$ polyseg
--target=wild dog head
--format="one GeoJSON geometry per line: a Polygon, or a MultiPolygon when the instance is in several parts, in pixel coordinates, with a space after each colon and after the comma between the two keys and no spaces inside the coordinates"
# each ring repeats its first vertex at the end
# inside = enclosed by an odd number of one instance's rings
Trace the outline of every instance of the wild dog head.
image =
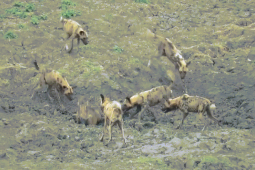
{"type": "Polygon", "coordinates": [[[85,31],[81,28],[80,27],[77,31],[77,33],[79,37],[79,39],[84,43],[82,44],[87,45],[89,41],[88,40],[88,35],[86,31],[85,31]]]}
{"type": "Polygon", "coordinates": [[[69,95],[73,94],[73,90],[71,86],[69,84],[66,78],[62,77],[57,77],[57,82],[61,87],[64,92],[64,94],[68,96],[69,95]]]}
{"type": "MultiPolygon", "coordinates": [[[[181,79],[184,79],[186,75],[186,74],[188,71],[188,66],[191,62],[190,60],[187,64],[183,58],[182,61],[181,59],[179,63],[177,63],[179,67],[179,71],[178,69],[181,79]]],[[[176,54],[181,55],[179,53],[176,54]]]]}
{"type": "Polygon", "coordinates": [[[125,112],[129,110],[137,105],[139,105],[143,103],[143,99],[142,95],[137,94],[135,95],[130,98],[131,97],[126,97],[126,98],[121,106],[124,113],[125,112]]]}
{"type": "Polygon", "coordinates": [[[189,95],[187,94],[185,94],[176,98],[172,99],[171,98],[166,101],[165,100],[164,107],[162,110],[166,112],[178,109],[180,105],[181,100],[185,100],[188,99],[189,95]]]}
{"type": "Polygon", "coordinates": [[[180,53],[180,52],[171,41],[167,38],[166,38],[162,41],[161,41],[158,47],[158,50],[159,56],[167,56],[168,59],[174,64],[175,64],[176,68],[179,72],[181,79],[184,79],[188,70],[188,68],[187,68],[190,63],[191,62],[186,63],[184,59],[180,53]]]}

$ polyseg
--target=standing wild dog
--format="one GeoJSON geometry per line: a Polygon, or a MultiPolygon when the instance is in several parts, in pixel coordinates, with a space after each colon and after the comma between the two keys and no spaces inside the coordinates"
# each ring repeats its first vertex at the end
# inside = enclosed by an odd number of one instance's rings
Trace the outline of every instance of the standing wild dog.
{"type": "MultiPolygon", "coordinates": [[[[37,86],[37,88],[35,89],[33,94],[31,98],[34,96],[35,92],[42,90],[42,89],[44,85],[48,85],[47,92],[49,97],[51,101],[53,100],[50,96],[49,92],[53,89],[56,93],[58,98],[59,105],[60,103],[60,99],[58,91],[59,89],[59,91],[67,96],[70,101],[71,99],[70,95],[73,94],[73,90],[72,88],[67,81],[66,78],[62,77],[59,72],[58,72],[54,70],[43,70],[40,74],[39,82],[38,82],[34,88],[37,86]]],[[[37,61],[34,61],[35,68],[38,70],[39,70],[39,65],[38,67],[37,61]]]]}
{"type": "MultiPolygon", "coordinates": [[[[122,105],[122,110],[125,112],[134,107],[137,106],[137,112],[139,112],[138,119],[140,124],[140,120],[141,116],[145,109],[146,109],[149,107],[155,106],[163,101],[165,101],[172,97],[172,91],[170,87],[171,86],[159,86],[154,88],[153,88],[150,90],[142,92],[131,97],[132,98],[127,97],[122,105]],[[142,111],[141,108],[141,107],[143,107],[142,111]]],[[[156,122],[157,120],[157,119],[154,113],[155,112],[152,112],[155,119],[156,122]]],[[[135,115],[131,115],[132,118],[135,115]]]]}
{"type": "Polygon", "coordinates": [[[213,117],[212,112],[213,109],[217,109],[216,108],[215,104],[211,104],[211,102],[207,99],[202,97],[196,96],[190,96],[187,94],[185,94],[176,98],[167,100],[164,105],[166,106],[162,109],[162,110],[166,112],[168,111],[175,110],[179,108],[183,113],[183,118],[181,122],[177,127],[178,130],[181,126],[182,126],[185,119],[188,116],[189,112],[198,112],[199,116],[199,119],[205,123],[204,127],[203,128],[202,130],[203,132],[207,125],[203,118],[205,112],[207,112],[208,117],[218,123],[218,125],[220,125],[218,120],[217,119],[213,117]]]}
{"type": "MultiPolygon", "coordinates": [[[[73,40],[77,38],[77,42],[79,47],[80,39],[86,46],[88,43],[88,35],[86,31],[82,28],[80,24],[73,20],[69,19],[63,19],[61,15],[60,22],[63,24],[64,30],[67,34],[67,39],[72,39],[72,45],[70,51],[69,49],[69,54],[72,51],[73,47],[73,40]]],[[[68,49],[68,47],[66,44],[66,49],[68,49]]]]}
{"type": "Polygon", "coordinates": [[[116,101],[112,101],[108,98],[106,98],[101,94],[100,93],[101,101],[101,109],[104,114],[105,118],[104,123],[104,127],[102,135],[100,139],[100,141],[103,141],[104,136],[104,132],[108,125],[109,137],[109,139],[106,145],[112,140],[112,126],[116,125],[117,123],[122,133],[123,139],[125,144],[126,142],[126,140],[124,136],[123,121],[123,117],[122,119],[123,113],[120,103],[116,101]]]}
{"type": "Polygon", "coordinates": [[[179,72],[181,79],[184,79],[188,70],[188,66],[191,62],[186,63],[184,59],[180,53],[180,52],[171,41],[167,38],[165,38],[161,36],[157,35],[153,33],[148,29],[147,30],[147,34],[146,32],[147,37],[152,38],[158,39],[160,42],[158,46],[158,57],[165,56],[175,65],[175,70],[176,68],[179,72]]]}
{"type": "Polygon", "coordinates": [[[78,104],[79,108],[79,109],[76,114],[73,115],[75,120],[76,120],[77,123],[82,123],[86,125],[97,125],[101,120],[101,115],[99,111],[100,110],[97,110],[91,107],[86,105],[87,104],[81,104],[83,105],[78,104]]]}

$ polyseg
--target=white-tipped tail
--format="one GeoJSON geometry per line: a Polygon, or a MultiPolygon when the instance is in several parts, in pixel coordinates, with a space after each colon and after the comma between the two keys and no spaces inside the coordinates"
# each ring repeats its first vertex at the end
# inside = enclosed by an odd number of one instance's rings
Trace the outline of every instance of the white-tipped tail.
{"type": "Polygon", "coordinates": [[[210,107],[211,110],[215,110],[216,109],[216,105],[215,104],[211,104],[210,107]]]}
{"type": "Polygon", "coordinates": [[[60,22],[64,21],[63,20],[63,17],[61,15],[60,22]]]}

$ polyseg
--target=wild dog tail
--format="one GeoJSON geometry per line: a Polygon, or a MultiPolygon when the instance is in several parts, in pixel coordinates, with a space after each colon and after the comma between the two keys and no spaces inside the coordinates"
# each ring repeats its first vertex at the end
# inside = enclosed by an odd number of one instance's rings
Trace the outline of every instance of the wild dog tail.
{"type": "Polygon", "coordinates": [[[63,23],[67,20],[65,19],[61,16],[60,18],[60,22],[63,23]]]}
{"type": "Polygon", "coordinates": [[[216,110],[216,105],[215,104],[211,104],[210,107],[211,110],[216,110]]]}
{"type": "Polygon", "coordinates": [[[34,63],[36,69],[39,70],[39,67],[36,60],[32,63],[34,63]]]}

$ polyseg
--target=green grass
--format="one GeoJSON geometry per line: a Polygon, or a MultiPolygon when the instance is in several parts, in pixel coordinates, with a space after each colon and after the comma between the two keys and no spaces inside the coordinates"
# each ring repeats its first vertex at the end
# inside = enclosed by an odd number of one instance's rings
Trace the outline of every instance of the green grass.
{"type": "Polygon", "coordinates": [[[60,9],[61,8],[63,10],[67,10],[69,6],[76,6],[76,3],[75,3],[70,0],[62,0],[61,3],[60,9]]]}
{"type": "Polygon", "coordinates": [[[14,14],[14,15],[18,13],[18,12],[22,12],[21,11],[18,7],[12,7],[14,8],[6,9],[6,12],[10,14],[14,14]]]}
{"type": "Polygon", "coordinates": [[[21,2],[17,1],[19,2],[15,2],[12,8],[8,9],[5,10],[7,14],[11,14],[19,17],[20,18],[27,18],[28,14],[28,13],[33,12],[36,10],[35,7],[36,6],[32,3],[25,3],[21,2]]]}
{"type": "Polygon", "coordinates": [[[16,15],[20,17],[18,18],[25,18],[29,15],[25,12],[16,13],[18,14],[16,15]]]}
{"type": "Polygon", "coordinates": [[[33,3],[29,3],[26,5],[25,12],[31,12],[35,11],[35,5],[33,3]]]}
{"type": "Polygon", "coordinates": [[[97,64],[94,63],[90,61],[85,61],[82,63],[82,67],[85,67],[87,70],[88,71],[84,73],[85,78],[86,77],[89,77],[91,75],[95,75],[101,72],[102,68],[97,64]]]}
{"type": "Polygon", "coordinates": [[[19,36],[12,31],[9,31],[5,33],[4,36],[5,39],[17,39],[18,37],[19,36]]]}
{"type": "Polygon", "coordinates": [[[73,9],[69,9],[69,7],[77,6],[76,5],[76,3],[75,3],[70,0],[62,0],[61,3],[60,9],[62,9],[62,15],[64,18],[68,18],[68,19],[72,17],[79,16],[81,15],[81,12],[77,10],[73,9]]]}
{"type": "Polygon", "coordinates": [[[25,6],[23,2],[22,2],[16,1],[18,2],[15,2],[13,6],[18,7],[24,7],[25,6]]]}
{"type": "Polygon", "coordinates": [[[24,24],[20,24],[19,23],[18,28],[21,29],[25,28],[25,25],[24,24]]]}
{"type": "Polygon", "coordinates": [[[48,16],[45,14],[43,14],[39,16],[39,19],[42,20],[47,20],[48,16]]]}
{"type": "Polygon", "coordinates": [[[144,3],[149,4],[151,2],[148,0],[135,0],[135,2],[140,3],[144,3]]]}
{"type": "Polygon", "coordinates": [[[76,6],[76,3],[75,3],[70,0],[62,0],[61,3],[62,4],[69,6],[76,6]]]}
{"type": "Polygon", "coordinates": [[[69,18],[68,19],[72,17],[79,16],[81,15],[81,12],[73,9],[68,9],[62,12],[62,16],[65,18],[69,18]]]}
{"type": "Polygon", "coordinates": [[[209,156],[204,156],[201,160],[200,166],[201,165],[206,167],[206,165],[213,165],[217,166],[215,165],[219,166],[221,165],[225,167],[232,167],[232,164],[230,160],[228,159],[230,158],[224,157],[220,157],[220,158],[215,156],[207,155],[209,156]]]}
{"type": "Polygon", "coordinates": [[[149,163],[153,165],[153,167],[160,169],[169,169],[165,163],[162,159],[157,158],[145,157],[141,156],[136,159],[136,163],[143,164],[147,166],[149,163]]]}
{"type": "Polygon", "coordinates": [[[35,16],[35,15],[31,17],[31,20],[30,20],[33,25],[38,25],[39,24],[39,20],[38,16],[35,16]]]}
{"type": "Polygon", "coordinates": [[[119,46],[115,45],[113,48],[114,51],[118,53],[122,53],[123,52],[123,48],[122,50],[119,46]]]}

